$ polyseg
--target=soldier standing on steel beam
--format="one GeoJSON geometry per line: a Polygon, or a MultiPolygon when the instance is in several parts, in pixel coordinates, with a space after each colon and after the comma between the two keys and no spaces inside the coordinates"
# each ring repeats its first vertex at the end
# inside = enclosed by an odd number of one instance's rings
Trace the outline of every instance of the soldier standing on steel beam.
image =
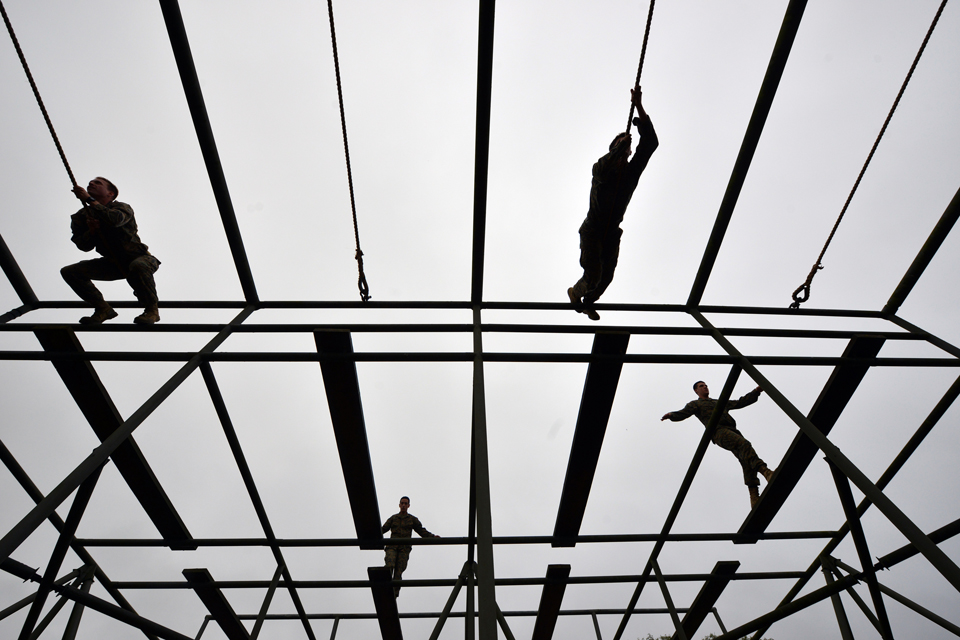
{"type": "MultiPolygon", "coordinates": [[[[391,531],[391,539],[411,538],[414,530],[421,537],[426,538],[439,536],[430,532],[424,528],[418,518],[407,512],[410,505],[410,500],[407,496],[403,496],[399,503],[400,512],[389,517],[382,527],[382,533],[391,531]]],[[[394,580],[402,580],[401,576],[406,568],[412,547],[408,545],[385,545],[385,567],[390,568],[394,580]]],[[[394,588],[395,596],[399,596],[400,586],[394,588]]]]}
{"type": "MultiPolygon", "coordinates": [[[[750,496],[751,508],[755,507],[759,499],[759,484],[758,472],[763,475],[768,484],[774,474],[759,457],[748,440],[737,430],[735,421],[727,411],[745,407],[755,403],[763,390],[758,386],[737,400],[728,400],[712,437],[713,443],[733,453],[742,465],[744,481],[748,488],[750,496]]],[[[716,399],[710,398],[707,383],[698,380],[692,388],[699,398],[686,404],[683,409],[664,414],[660,420],[682,421],[694,415],[706,426],[717,403],[716,399]]]]}

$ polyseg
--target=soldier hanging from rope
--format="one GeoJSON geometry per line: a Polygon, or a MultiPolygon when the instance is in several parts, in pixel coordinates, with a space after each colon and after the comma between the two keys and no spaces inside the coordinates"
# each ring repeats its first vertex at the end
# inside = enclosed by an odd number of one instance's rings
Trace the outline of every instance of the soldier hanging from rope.
{"type": "Polygon", "coordinates": [[[73,264],[61,269],[61,275],[70,287],[84,300],[94,306],[94,314],[79,319],[81,324],[100,324],[118,315],[91,280],[113,280],[126,279],[137,297],[145,306],[144,312],[133,320],[139,324],[152,324],[159,321],[158,298],[153,274],[159,267],[160,261],[149,253],[147,246],[140,241],[137,224],[131,206],[116,200],[118,189],[113,183],[101,176],[90,181],[86,189],[76,185],[72,191],[85,207],[71,216],[71,239],[78,248],[86,252],[95,249],[102,257],[73,264]]]}
{"type": "Polygon", "coordinates": [[[633,124],[638,128],[640,139],[632,159],[629,158],[632,138],[629,131],[617,135],[611,143],[608,152],[594,164],[589,211],[579,230],[581,255],[580,263],[584,270],[583,275],[575,285],[567,290],[569,299],[578,312],[586,314],[593,321],[601,319],[593,305],[611,283],[618,260],[622,231],[619,226],[641,175],[659,142],[651,120],[641,104],[641,90],[638,86],[631,90],[631,98],[639,117],[633,119],[633,124]]]}

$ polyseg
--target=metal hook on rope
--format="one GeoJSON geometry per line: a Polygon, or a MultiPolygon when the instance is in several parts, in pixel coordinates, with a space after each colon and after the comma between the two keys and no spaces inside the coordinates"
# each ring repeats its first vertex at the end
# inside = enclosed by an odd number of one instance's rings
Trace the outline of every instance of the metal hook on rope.
{"type": "Polygon", "coordinates": [[[810,295],[810,290],[813,278],[818,270],[823,269],[823,265],[818,261],[813,267],[807,277],[804,283],[793,292],[792,297],[794,301],[789,308],[794,309],[799,309],[800,305],[808,300],[810,295]]]}

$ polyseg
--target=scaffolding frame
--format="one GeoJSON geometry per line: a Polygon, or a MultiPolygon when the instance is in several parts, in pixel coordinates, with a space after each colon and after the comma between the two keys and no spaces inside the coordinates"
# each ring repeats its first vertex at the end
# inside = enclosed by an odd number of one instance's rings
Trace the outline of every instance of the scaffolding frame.
{"type": "Polygon", "coordinates": [[[50,360],[102,443],[45,496],[1,441],[0,460],[37,506],[0,539],[0,569],[38,584],[37,593],[0,611],[0,620],[30,606],[20,638],[37,637],[68,599],[75,602],[64,640],[75,638],[84,606],[141,630],[148,639],[189,637],[139,615],[124,597],[122,591],[193,589],[209,610],[196,637],[214,620],[231,640],[255,639],[267,621],[299,619],[308,640],[316,640],[310,620],[334,620],[332,640],[341,621],[377,618],[384,640],[402,637],[400,619],[435,618],[434,640],[448,618],[464,618],[466,640],[474,639],[474,619],[480,639],[513,638],[507,618],[535,616],[534,639],[550,639],[560,616],[589,616],[600,640],[599,614],[621,618],[614,640],[620,640],[633,614],[670,614],[679,639],[691,638],[707,615],[714,615],[726,639],[761,636],[770,625],[830,597],[843,638],[852,637],[839,593],[848,592],[885,639],[894,637],[884,608],[884,594],[959,636],[959,627],[879,583],[876,573],[919,555],[960,592],[960,568],[937,545],[960,532],[960,519],[925,533],[882,492],[960,394],[958,377],[879,479],[873,482],[828,439],[829,432],[871,367],[960,367],[960,349],[896,314],[960,216],[959,190],[884,307],[879,310],[787,309],[701,305],[701,300],[766,121],[806,5],[805,0],[790,1],[718,214],[685,305],[599,304],[597,309],[689,316],[699,327],[626,325],[595,328],[581,326],[483,323],[484,310],[569,311],[567,303],[502,303],[483,299],[483,274],[495,1],[480,0],[471,295],[467,302],[376,302],[261,301],[248,263],[177,1],[159,0],[164,20],[244,296],[242,301],[164,301],[166,308],[232,309],[237,315],[228,323],[107,326],[53,325],[28,321],[32,311],[83,307],[81,302],[39,300],[0,236],[0,266],[23,304],[0,315],[0,332],[34,332],[43,351],[1,351],[2,361],[50,360]],[[388,362],[470,362],[474,372],[468,536],[409,541],[411,545],[465,546],[465,562],[459,576],[401,582],[405,588],[450,587],[451,594],[443,611],[399,613],[391,591],[397,585],[386,570],[372,567],[366,580],[294,580],[283,557],[283,549],[332,547],[383,548],[374,481],[355,363],[388,362]],[[217,384],[211,362],[255,362],[318,362],[321,368],[357,536],[349,539],[277,539],[217,384]],[[719,401],[659,533],[583,535],[579,532],[623,364],[722,364],[730,367],[719,401]],[[552,536],[494,536],[492,531],[484,375],[485,362],[588,363],[576,429],[552,536]],[[265,536],[258,538],[194,538],[187,529],[132,439],[137,427],[199,369],[265,536]],[[710,435],[742,372],[754,379],[797,427],[797,437],[757,505],[737,532],[677,534],[671,530],[709,443],[710,435]],[[164,547],[173,550],[206,547],[269,547],[277,566],[272,580],[217,580],[205,569],[184,569],[184,581],[110,581],[89,551],[99,547],[164,547]],[[738,572],[739,562],[719,561],[711,574],[663,574],[657,558],[668,541],[728,541],[741,544],[780,539],[825,539],[826,545],[803,571],[738,572]],[[549,565],[542,576],[499,578],[493,565],[496,545],[550,544],[554,547],[625,542],[654,542],[642,575],[570,576],[570,565],[549,565]],[[160,539],[77,539],[74,534],[101,470],[111,458],[162,535],[160,539]],[[817,453],[826,456],[847,521],[837,531],[765,531],[817,453]],[[249,324],[263,309],[469,309],[472,323],[249,324]],[[93,365],[100,361],[182,362],[178,371],[125,420],[117,412],[93,365]],[[728,632],[715,604],[729,581],[795,580],[778,606],[728,632]],[[208,344],[196,351],[84,351],[76,332],[131,332],[210,333],[208,344]],[[461,352],[355,352],[352,333],[471,333],[473,349],[461,352]],[[890,324],[890,331],[856,331],[717,327],[707,316],[770,315],[880,320],[890,324]],[[806,416],[756,368],[770,365],[834,367],[833,372],[813,409],[806,416]],[[483,336],[497,333],[594,334],[591,353],[492,352],[483,349],[483,336]],[[842,356],[745,356],[728,339],[745,337],[847,340],[842,356]],[[567,584],[635,584],[634,596],[620,609],[563,609],[562,600],[567,584]],[[375,610],[365,613],[319,613],[306,611],[299,594],[306,589],[370,589],[375,610]],[[318,347],[312,352],[227,352],[219,350],[234,334],[311,333],[318,347]],[[725,354],[627,354],[631,335],[709,336],[725,354]],[[873,562],[859,520],[872,505],[910,542],[873,562]],[[18,547],[47,521],[60,533],[43,575],[12,558],[18,547]],[[518,585],[544,586],[538,610],[500,611],[495,588],[518,585]],[[887,340],[928,342],[946,357],[924,358],[878,357],[887,340]],[[258,614],[235,612],[223,589],[267,589],[258,614]],[[701,590],[689,606],[676,606],[668,587],[676,582],[700,582],[701,590]],[[830,555],[850,533],[862,564],[859,571],[830,555]],[[279,588],[289,591],[296,614],[269,614],[270,602],[279,588]],[[666,608],[636,608],[646,584],[660,587],[666,608]],[[55,580],[68,547],[80,557],[85,566],[55,580]],[[63,597],[56,608],[39,621],[43,601],[51,591],[63,597]],[[94,578],[106,588],[114,603],[88,594],[94,578]],[[65,523],[55,509],[79,488],[65,523]],[[855,594],[853,585],[867,583],[873,609],[855,594]],[[819,569],[825,585],[798,597],[819,569]],[[464,586],[465,610],[451,610],[464,586]],[[854,504],[851,483],[866,497],[854,504]],[[249,633],[242,621],[256,621],[249,633]]]}

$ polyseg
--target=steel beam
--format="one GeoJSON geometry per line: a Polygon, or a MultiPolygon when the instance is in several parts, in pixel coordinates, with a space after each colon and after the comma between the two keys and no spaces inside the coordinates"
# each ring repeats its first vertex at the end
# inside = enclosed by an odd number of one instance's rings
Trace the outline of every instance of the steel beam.
{"type": "Polygon", "coordinates": [[[243,291],[247,303],[258,302],[258,296],[246,253],[209,119],[181,13],[177,0],[160,0],[160,5],[168,34],[208,174],[243,291]]]}
{"type": "MultiPolygon", "coordinates": [[[[751,510],[738,532],[743,536],[737,543],[756,543],[758,534],[765,531],[800,480],[819,449],[801,430],[797,434],[776,470],[774,476],[762,495],[759,503],[751,510]]],[[[869,369],[869,365],[847,362],[836,366],[807,416],[808,420],[825,436],[831,431],[869,369]]],[[[862,334],[852,338],[842,354],[841,358],[875,358],[884,344],[884,337],[862,334]]]]}
{"type": "Polygon", "coordinates": [[[462,588],[468,574],[472,573],[472,562],[468,560],[464,564],[456,583],[445,605],[428,640],[437,640],[457,598],[462,588]]]}
{"type": "MultiPolygon", "coordinates": [[[[692,603],[680,624],[687,638],[693,638],[702,623],[713,610],[717,601],[730,581],[729,576],[735,574],[740,565],[740,561],[718,561],[711,572],[712,578],[706,581],[692,603]]],[[[680,640],[676,633],[672,636],[672,640],[680,640]]]]}
{"type": "Polygon", "coordinates": [[[555,629],[566,586],[566,581],[569,576],[571,567],[568,563],[563,565],[548,565],[546,575],[547,582],[544,586],[542,592],[531,640],[551,640],[555,629]]]}
{"type": "MultiPolygon", "coordinates": [[[[478,305],[473,311],[474,330],[473,341],[472,447],[473,495],[476,515],[477,539],[477,560],[473,567],[477,584],[479,615],[478,627],[480,640],[497,640],[496,590],[494,559],[492,536],[492,505],[490,487],[483,359],[484,355],[481,330],[481,311],[478,305]]],[[[468,634],[472,633],[472,620],[470,620],[468,634]]],[[[469,593],[468,604],[472,604],[469,593]]]]}
{"type": "MultiPolygon", "coordinates": [[[[383,540],[376,488],[365,425],[356,364],[348,360],[336,361],[321,361],[320,365],[329,409],[354,522],[361,549],[383,549],[383,540]]],[[[319,355],[353,355],[351,334],[347,332],[317,331],[314,335],[319,355]]]]}
{"type": "MultiPolygon", "coordinates": [[[[274,532],[234,427],[211,366],[206,361],[200,365],[201,373],[220,422],[248,494],[278,566],[278,571],[289,584],[293,581],[281,549],[277,542],[274,532]]],[[[288,591],[309,640],[316,640],[313,631],[306,617],[306,613],[296,588],[288,587],[288,591]]],[[[259,624],[255,629],[254,639],[259,631],[259,624]]],[[[273,582],[268,595],[272,596],[273,582]]]]}
{"type": "MultiPolygon", "coordinates": [[[[75,640],[79,627],[83,612],[85,608],[83,604],[75,602],[63,634],[62,640],[75,640]]],[[[81,580],[80,591],[88,595],[94,579],[94,572],[92,567],[87,567],[85,573],[81,580]]]]}
{"type": "Polygon", "coordinates": [[[279,582],[283,574],[284,566],[278,566],[266,594],[256,621],[250,635],[250,640],[256,640],[259,635],[261,629],[268,612],[279,582]]]}
{"type": "Polygon", "coordinates": [[[651,559],[649,562],[652,567],[658,582],[672,621],[676,629],[675,635],[681,640],[689,640],[682,625],[677,611],[667,586],[656,559],[651,559]]]}
{"type": "Polygon", "coordinates": [[[72,503],[64,526],[60,533],[46,568],[35,599],[21,629],[20,640],[29,640],[45,603],[46,598],[54,584],[55,577],[59,572],[72,540],[97,483],[103,467],[102,466],[81,484],[72,503]]]}
{"type": "Polygon", "coordinates": [[[474,197],[471,304],[479,304],[483,298],[483,280],[488,173],[493,65],[495,0],[480,0],[479,6],[477,89],[474,197]]]}
{"type": "MultiPolygon", "coordinates": [[[[854,640],[848,619],[839,593],[834,593],[831,598],[841,636],[841,640],[854,640]]],[[[833,574],[834,566],[832,558],[825,554],[820,559],[823,573],[827,586],[832,585],[835,581],[833,574]]]]}
{"type": "MultiPolygon", "coordinates": [[[[195,549],[191,542],[191,535],[132,436],[117,447],[111,456],[117,469],[164,539],[170,542],[173,549],[195,549]]],[[[67,359],[53,357],[51,361],[80,410],[101,442],[105,442],[112,434],[116,432],[124,421],[91,363],[80,359],[67,359]]],[[[74,332],[66,327],[48,327],[34,332],[45,352],[75,353],[81,359],[85,352],[74,332]]]]}
{"type": "Polygon", "coordinates": [[[623,365],[617,358],[626,355],[630,334],[596,332],[590,356],[610,356],[609,360],[592,362],[588,367],[554,530],[554,547],[570,547],[575,546],[584,515],[623,365]]]}
{"type": "Polygon", "coordinates": [[[881,311],[886,314],[895,314],[903,303],[939,249],[960,216],[960,189],[954,196],[931,233],[886,304],[881,311]]]}
{"type": "Polygon", "coordinates": [[[757,100],[746,131],[712,231],[687,302],[690,307],[699,306],[708,280],[720,249],[725,234],[744,183],[774,99],[806,6],[806,0],[791,0],[789,4],[761,86],[757,100]]]}
{"type": "Polygon", "coordinates": [[[894,640],[892,631],[872,564],[869,548],[856,507],[849,481],[837,467],[831,461],[827,460],[836,485],[841,503],[862,567],[863,580],[867,583],[873,602],[879,625],[878,631],[885,640],[894,640]]]}
{"type": "Polygon", "coordinates": [[[672,528],[707,449],[714,431],[723,413],[741,372],[740,366],[733,366],[729,373],[715,407],[707,424],[697,448],[662,528],[660,537],[655,544],[642,576],[637,585],[616,632],[613,640],[620,640],[624,633],[633,611],[652,570],[652,562],[656,560],[665,543],[665,537],[672,528]]]}
{"type": "MultiPolygon", "coordinates": [[[[17,602],[7,607],[0,611],[0,620],[2,620],[23,608],[31,604],[37,597],[37,592],[29,595],[17,602]]],[[[61,585],[71,581],[78,577],[81,572],[79,568],[54,581],[56,585],[61,585]]]]}
{"type": "Polygon", "coordinates": [[[21,301],[25,305],[31,306],[40,302],[25,277],[11,252],[3,239],[2,235],[0,235],[0,266],[10,282],[21,301]]]}
{"type": "Polygon", "coordinates": [[[920,528],[911,520],[855,465],[825,436],[746,358],[723,336],[709,322],[698,310],[689,311],[703,326],[711,328],[714,338],[730,355],[735,356],[743,368],[768,394],[781,409],[858,488],[908,540],[916,546],[932,566],[952,584],[956,590],[960,590],[960,567],[932,542],[920,528]]]}
{"type": "MultiPolygon", "coordinates": [[[[91,555],[77,539],[73,538],[71,542],[71,548],[81,561],[87,566],[93,567],[95,577],[102,586],[120,607],[136,615],[136,612],[119,590],[114,587],[112,582],[109,578],[99,567],[91,555]]],[[[0,441],[0,459],[25,491],[36,504],[42,503],[44,496],[9,451],[2,441],[0,441]]],[[[57,531],[62,531],[65,524],[55,511],[49,514],[48,519],[57,531]]],[[[155,636],[146,633],[148,640],[158,640],[155,636]]],[[[0,612],[0,620],[5,616],[0,612]]],[[[63,580],[59,585],[70,580],[63,580]]]]}
{"type": "Polygon", "coordinates": [[[221,590],[216,584],[207,568],[183,569],[182,574],[223,631],[228,640],[249,640],[249,634],[221,590]]]}
{"type": "Polygon", "coordinates": [[[391,572],[387,567],[368,567],[367,571],[371,586],[371,591],[381,632],[382,640],[402,640],[402,634],[391,572]]]}
{"type": "Polygon", "coordinates": [[[32,532],[36,530],[79,485],[111,456],[117,448],[123,444],[137,427],[167,398],[173,393],[200,364],[204,356],[216,349],[229,337],[233,324],[239,324],[253,312],[253,307],[247,307],[223,330],[204,346],[199,353],[181,368],[165,383],[111,435],[71,472],[0,540],[0,559],[7,558],[32,532]]]}

